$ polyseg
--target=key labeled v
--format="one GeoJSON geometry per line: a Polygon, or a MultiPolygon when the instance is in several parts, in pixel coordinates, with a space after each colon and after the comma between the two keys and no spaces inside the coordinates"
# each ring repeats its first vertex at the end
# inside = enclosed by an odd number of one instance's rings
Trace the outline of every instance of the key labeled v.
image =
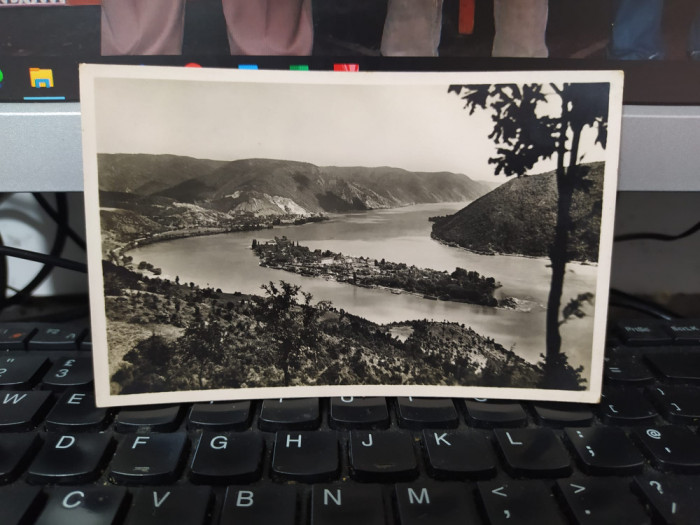
{"type": "Polygon", "coordinates": [[[157,491],[153,491],[153,495],[154,507],[156,508],[160,508],[170,495],[171,493],[170,491],[166,492],[159,500],[158,496],[158,492],[157,491]]]}

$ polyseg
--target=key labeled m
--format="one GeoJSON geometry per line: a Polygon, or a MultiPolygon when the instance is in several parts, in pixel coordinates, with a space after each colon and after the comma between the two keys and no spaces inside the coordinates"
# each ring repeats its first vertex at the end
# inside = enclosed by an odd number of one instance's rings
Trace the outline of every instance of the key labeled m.
{"type": "Polygon", "coordinates": [[[427,488],[422,488],[418,494],[414,489],[409,487],[407,488],[408,498],[410,504],[430,504],[430,499],[429,494],[427,488]]]}

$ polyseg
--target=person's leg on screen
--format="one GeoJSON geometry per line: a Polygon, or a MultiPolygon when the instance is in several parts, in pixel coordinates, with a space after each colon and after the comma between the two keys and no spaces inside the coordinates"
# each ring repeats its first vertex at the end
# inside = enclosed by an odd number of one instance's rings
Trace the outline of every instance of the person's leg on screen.
{"type": "Polygon", "coordinates": [[[313,24],[311,0],[222,0],[223,9],[226,20],[231,55],[310,55],[313,47],[313,24]]]}
{"type": "Polygon", "coordinates": [[[184,29],[185,0],[102,0],[101,23],[101,55],[181,55],[184,29]]]}

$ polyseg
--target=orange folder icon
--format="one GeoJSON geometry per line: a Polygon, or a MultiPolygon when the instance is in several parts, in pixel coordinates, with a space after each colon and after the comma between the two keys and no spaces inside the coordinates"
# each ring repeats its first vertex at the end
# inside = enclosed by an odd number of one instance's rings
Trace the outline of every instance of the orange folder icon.
{"type": "Polygon", "coordinates": [[[33,68],[29,68],[30,82],[31,86],[37,88],[45,87],[50,88],[54,86],[53,72],[51,69],[33,68]]]}

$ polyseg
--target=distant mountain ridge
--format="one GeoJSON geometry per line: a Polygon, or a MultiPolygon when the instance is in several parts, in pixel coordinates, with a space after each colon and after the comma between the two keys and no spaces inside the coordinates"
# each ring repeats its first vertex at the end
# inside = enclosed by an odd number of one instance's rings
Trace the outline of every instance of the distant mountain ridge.
{"type": "Polygon", "coordinates": [[[474,200],[491,190],[492,185],[475,181],[464,175],[446,172],[424,173],[388,167],[320,167],[309,163],[270,159],[246,159],[226,162],[171,155],[127,154],[100,154],[98,158],[100,191],[108,193],[133,194],[145,200],[161,198],[226,213],[252,213],[258,215],[311,215],[323,213],[398,207],[415,204],[474,200]]]}
{"type": "MultiPolygon", "coordinates": [[[[477,252],[495,254],[514,254],[530,256],[547,256],[554,234],[557,212],[557,200],[558,196],[555,171],[544,174],[515,178],[505,183],[454,214],[434,221],[432,236],[477,252]]],[[[569,260],[586,261],[597,261],[599,243],[604,163],[600,162],[580,166],[586,173],[583,180],[585,186],[575,190],[571,212],[574,227],[570,233],[569,246],[569,260]]]]}

